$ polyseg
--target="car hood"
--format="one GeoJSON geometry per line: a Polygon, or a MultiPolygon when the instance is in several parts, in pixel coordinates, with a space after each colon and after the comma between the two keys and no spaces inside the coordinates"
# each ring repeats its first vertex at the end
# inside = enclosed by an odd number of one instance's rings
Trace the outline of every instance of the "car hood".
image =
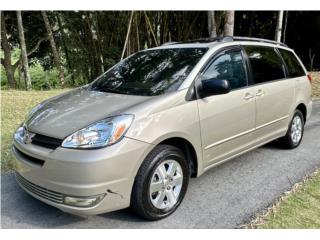
{"type": "Polygon", "coordinates": [[[61,139],[63,139],[76,131],[104,118],[120,114],[134,106],[150,99],[152,97],[137,96],[91,91],[84,88],[80,88],[58,96],[48,100],[38,105],[33,113],[31,113],[26,122],[27,130],[40,134],[61,139]]]}

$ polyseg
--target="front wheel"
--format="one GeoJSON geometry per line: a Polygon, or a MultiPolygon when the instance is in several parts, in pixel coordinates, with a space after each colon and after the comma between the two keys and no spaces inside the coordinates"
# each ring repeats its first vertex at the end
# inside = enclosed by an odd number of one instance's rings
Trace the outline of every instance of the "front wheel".
{"type": "Polygon", "coordinates": [[[300,110],[296,109],[294,114],[289,126],[288,130],[286,134],[283,138],[280,139],[280,142],[284,148],[291,149],[298,147],[300,145],[304,132],[304,119],[303,115],[300,110]]]}
{"type": "Polygon", "coordinates": [[[189,180],[189,168],[184,154],[176,147],[168,145],[159,145],[149,154],[142,164],[135,179],[131,200],[131,207],[137,214],[149,220],[157,220],[168,216],[174,212],[180,204],[185,196],[189,180]]]}

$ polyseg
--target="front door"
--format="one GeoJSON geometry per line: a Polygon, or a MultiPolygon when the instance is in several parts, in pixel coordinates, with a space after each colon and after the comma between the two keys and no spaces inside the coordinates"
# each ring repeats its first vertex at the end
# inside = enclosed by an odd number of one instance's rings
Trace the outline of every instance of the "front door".
{"type": "Polygon", "coordinates": [[[255,93],[248,85],[247,74],[242,51],[240,47],[234,47],[217,54],[204,70],[201,74],[200,79],[214,79],[227,80],[231,88],[230,92],[226,94],[216,95],[197,100],[199,112],[204,164],[207,168],[237,153],[239,153],[248,147],[253,140],[253,135],[255,124],[255,93]]]}

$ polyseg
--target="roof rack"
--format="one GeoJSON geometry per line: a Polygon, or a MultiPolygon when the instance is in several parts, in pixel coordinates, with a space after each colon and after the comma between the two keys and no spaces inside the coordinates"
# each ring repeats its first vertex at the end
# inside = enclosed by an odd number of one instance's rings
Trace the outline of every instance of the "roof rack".
{"type": "Polygon", "coordinates": [[[178,42],[167,42],[162,44],[161,46],[165,46],[179,44],[197,43],[208,43],[217,41],[218,42],[223,42],[232,41],[232,39],[228,39],[231,37],[227,36],[226,37],[222,37],[208,38],[203,38],[190,40],[178,42]]]}
{"type": "Polygon", "coordinates": [[[180,44],[197,43],[203,43],[220,42],[226,42],[233,41],[232,37],[228,36],[224,36],[226,37],[221,37],[207,38],[203,38],[190,40],[178,42],[173,43],[175,44],[180,44]]]}
{"type": "Polygon", "coordinates": [[[165,46],[177,44],[180,42],[166,42],[164,43],[160,46],[165,46]]]}
{"type": "Polygon", "coordinates": [[[287,47],[287,45],[285,43],[279,42],[273,40],[258,38],[244,37],[240,37],[236,36],[234,37],[230,37],[235,41],[247,41],[260,42],[269,43],[282,46],[287,47]]]}
{"type": "Polygon", "coordinates": [[[240,41],[244,41],[261,42],[274,44],[287,47],[287,45],[283,43],[271,40],[259,38],[244,37],[234,36],[226,36],[222,37],[208,38],[203,38],[185,41],[177,42],[170,42],[162,44],[162,46],[178,44],[198,43],[202,43],[221,42],[227,42],[240,41]]]}

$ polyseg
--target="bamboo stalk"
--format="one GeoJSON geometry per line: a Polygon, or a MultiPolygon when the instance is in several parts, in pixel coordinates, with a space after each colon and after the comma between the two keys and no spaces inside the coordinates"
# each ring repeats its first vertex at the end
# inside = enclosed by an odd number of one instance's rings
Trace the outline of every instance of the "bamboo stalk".
{"type": "Polygon", "coordinates": [[[121,61],[123,59],[127,45],[128,41],[131,28],[133,16],[134,11],[132,11],[131,14],[129,23],[127,32],[126,37],[125,43],[123,49],[121,57],[121,61]]]}
{"type": "Polygon", "coordinates": [[[156,46],[158,46],[158,43],[156,37],[152,28],[151,22],[150,21],[146,13],[146,11],[144,11],[144,14],[148,25],[150,30],[155,42],[156,46]]]}

